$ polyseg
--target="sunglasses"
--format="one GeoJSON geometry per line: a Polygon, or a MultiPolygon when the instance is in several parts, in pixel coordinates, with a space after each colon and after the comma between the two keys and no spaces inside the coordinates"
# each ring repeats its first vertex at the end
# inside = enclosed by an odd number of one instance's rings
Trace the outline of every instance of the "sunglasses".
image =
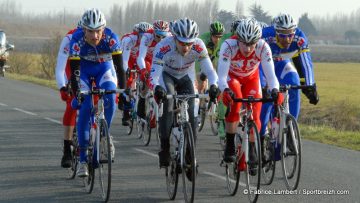
{"type": "Polygon", "coordinates": [[[295,33],[296,32],[294,32],[289,34],[277,33],[277,36],[280,38],[290,38],[294,37],[295,33]]]}
{"type": "Polygon", "coordinates": [[[155,34],[155,37],[161,39],[165,38],[167,36],[155,34]]]}
{"type": "Polygon", "coordinates": [[[193,42],[188,42],[188,43],[177,40],[179,44],[179,45],[184,46],[191,46],[195,43],[193,42]]]}

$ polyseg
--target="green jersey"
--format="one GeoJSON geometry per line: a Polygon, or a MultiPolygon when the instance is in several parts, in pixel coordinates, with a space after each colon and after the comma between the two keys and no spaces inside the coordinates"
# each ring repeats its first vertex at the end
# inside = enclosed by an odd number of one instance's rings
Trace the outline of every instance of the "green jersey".
{"type": "MultiPolygon", "coordinates": [[[[218,58],[219,58],[218,54],[220,50],[220,43],[216,44],[218,45],[216,47],[213,42],[211,40],[211,36],[210,32],[206,32],[199,36],[201,37],[198,38],[202,39],[207,49],[209,57],[210,58],[215,69],[216,69],[217,65],[218,58]]],[[[196,63],[196,71],[197,73],[200,72],[200,68],[199,63],[196,63]]]]}

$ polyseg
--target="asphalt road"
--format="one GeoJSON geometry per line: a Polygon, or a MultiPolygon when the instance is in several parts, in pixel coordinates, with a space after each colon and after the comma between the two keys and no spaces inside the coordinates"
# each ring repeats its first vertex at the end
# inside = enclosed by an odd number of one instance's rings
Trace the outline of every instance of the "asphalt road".
{"type": "MultiPolygon", "coordinates": [[[[61,123],[63,111],[65,106],[60,100],[58,92],[45,87],[23,82],[0,78],[0,202],[101,202],[97,178],[95,184],[95,188],[92,194],[86,194],[81,179],[67,180],[66,170],[60,167],[60,161],[62,154],[62,135],[63,131],[61,123]]],[[[299,187],[297,193],[292,195],[280,194],[287,191],[283,180],[279,162],[273,185],[260,187],[265,192],[274,194],[264,194],[259,196],[258,202],[360,202],[360,156],[359,152],[303,140],[302,172],[299,187]],[[322,194],[326,192],[336,194],[322,194]]],[[[137,203],[160,202],[183,202],[181,183],[175,201],[170,201],[167,196],[164,171],[159,169],[158,164],[156,139],[152,139],[150,146],[146,147],[133,135],[127,136],[124,129],[120,124],[120,116],[118,111],[110,132],[115,140],[116,153],[115,162],[113,166],[113,176],[111,196],[110,202],[132,202],[137,203]]],[[[199,174],[197,178],[195,200],[197,202],[227,202],[248,202],[247,196],[243,194],[245,189],[242,181],[237,195],[233,197],[228,195],[225,188],[224,169],[220,165],[218,137],[211,136],[208,120],[205,128],[198,138],[197,156],[199,164],[199,174]]]]}

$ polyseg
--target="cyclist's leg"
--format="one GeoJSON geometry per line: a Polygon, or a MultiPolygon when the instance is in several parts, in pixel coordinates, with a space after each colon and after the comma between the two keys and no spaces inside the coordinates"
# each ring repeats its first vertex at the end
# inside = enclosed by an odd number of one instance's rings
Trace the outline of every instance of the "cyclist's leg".
{"type": "MultiPolygon", "coordinates": [[[[163,104],[163,112],[162,117],[159,118],[159,125],[161,140],[160,138],[161,144],[161,150],[159,153],[159,161],[160,167],[165,167],[169,165],[170,157],[170,151],[169,153],[170,145],[169,138],[173,121],[173,110],[174,100],[172,99],[165,99],[165,100],[163,104]]],[[[163,72],[162,75],[162,81],[160,77],[160,83],[166,90],[168,95],[169,94],[174,94],[175,92],[175,80],[177,80],[165,72],[163,72]]]]}
{"type": "MultiPolygon", "coordinates": [[[[280,62],[276,63],[276,68],[277,68],[282,71],[281,72],[281,74],[278,77],[280,85],[281,84],[300,85],[300,79],[295,67],[293,65],[289,60],[286,60],[281,63],[280,62]]],[[[294,116],[297,119],[299,115],[300,109],[300,90],[292,89],[290,90],[289,91],[289,108],[290,114],[294,116]]],[[[276,70],[277,74],[280,73],[280,72],[277,71],[276,70]]]]}
{"type": "MultiPolygon", "coordinates": [[[[239,113],[241,108],[241,103],[237,102],[233,102],[230,108],[230,110],[226,118],[225,119],[226,143],[224,154],[224,161],[227,162],[233,162],[235,159],[234,154],[235,156],[235,150],[234,139],[237,129],[238,123],[240,119],[239,113]]],[[[230,89],[234,92],[234,96],[237,98],[242,98],[241,84],[240,83],[236,78],[232,78],[228,81],[228,85],[230,89]]]]}
{"type": "Polygon", "coordinates": [[[61,166],[65,168],[71,167],[71,161],[72,159],[71,154],[72,136],[74,128],[76,122],[76,118],[77,110],[71,108],[71,102],[73,98],[73,97],[70,97],[66,102],[66,107],[63,118],[64,134],[64,141],[63,156],[61,162],[61,166]]]}

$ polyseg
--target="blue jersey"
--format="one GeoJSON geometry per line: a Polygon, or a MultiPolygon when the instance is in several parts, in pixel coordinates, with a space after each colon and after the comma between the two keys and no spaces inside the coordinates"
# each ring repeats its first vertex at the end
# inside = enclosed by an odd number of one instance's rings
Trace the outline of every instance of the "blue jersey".
{"type": "Polygon", "coordinates": [[[69,56],[72,58],[79,58],[83,60],[102,63],[108,61],[112,60],[112,53],[121,53],[120,42],[118,36],[114,33],[109,28],[105,28],[102,38],[99,44],[95,48],[89,44],[85,42],[85,34],[83,30],[84,29],[80,29],[74,33],[70,42],[70,49],[69,56]]]}
{"type": "Polygon", "coordinates": [[[298,28],[296,28],[294,37],[292,42],[288,48],[283,48],[277,41],[276,32],[274,26],[263,28],[262,33],[262,37],[269,45],[272,51],[273,59],[275,63],[281,61],[290,59],[296,57],[300,57],[300,67],[296,67],[301,69],[304,74],[306,85],[310,85],[314,84],[313,65],[311,57],[310,50],[308,46],[308,40],[304,33],[298,28]]]}

